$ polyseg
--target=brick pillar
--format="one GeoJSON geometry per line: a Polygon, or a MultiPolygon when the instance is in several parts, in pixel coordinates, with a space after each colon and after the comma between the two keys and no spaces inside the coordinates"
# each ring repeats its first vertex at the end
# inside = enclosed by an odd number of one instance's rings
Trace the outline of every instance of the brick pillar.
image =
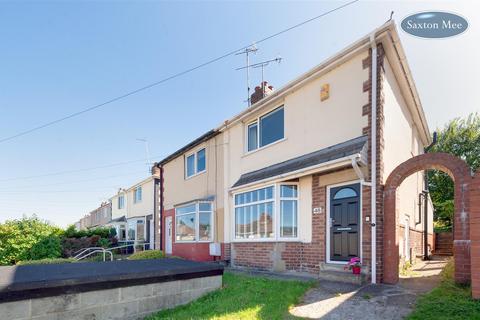
{"type": "Polygon", "coordinates": [[[471,248],[470,252],[471,256],[471,275],[472,297],[475,299],[480,299],[480,171],[478,171],[475,176],[473,180],[470,197],[471,212],[470,223],[470,232],[471,248]]]}
{"type": "MultiPolygon", "coordinates": [[[[364,242],[376,241],[376,258],[377,282],[382,282],[383,278],[383,230],[383,182],[384,164],[383,160],[384,140],[384,92],[383,88],[384,78],[384,60],[385,54],[383,46],[380,42],[377,46],[377,74],[373,76],[377,77],[377,94],[376,98],[377,112],[375,116],[377,125],[376,136],[376,182],[376,213],[371,212],[372,208],[369,207],[369,215],[376,215],[376,239],[372,240],[370,235],[365,239],[366,234],[371,232],[371,227],[369,226],[368,230],[363,229],[364,242]]],[[[369,79],[363,82],[363,92],[368,92],[368,103],[362,107],[362,116],[368,116],[368,126],[363,128],[363,134],[369,136],[368,153],[370,158],[372,153],[370,141],[371,141],[372,107],[372,70],[371,65],[372,53],[372,49],[369,49],[369,54],[362,62],[363,69],[369,69],[369,79]]],[[[372,170],[370,164],[368,167],[368,177],[371,182],[372,170]]],[[[366,253],[370,254],[368,263],[371,265],[371,249],[367,249],[366,253]]],[[[367,201],[370,202],[369,198],[367,201]]]]}
{"type": "Polygon", "coordinates": [[[384,207],[385,211],[384,220],[384,229],[383,238],[384,242],[383,247],[383,263],[384,267],[383,272],[383,283],[394,284],[398,282],[399,251],[398,238],[398,234],[396,229],[398,225],[396,210],[396,187],[392,187],[384,190],[384,207]]]}
{"type": "Polygon", "coordinates": [[[466,284],[471,283],[471,264],[470,249],[471,244],[470,235],[470,222],[469,215],[471,215],[470,208],[470,193],[471,183],[473,180],[469,173],[464,175],[459,175],[455,177],[454,212],[454,246],[455,278],[455,283],[466,284]]]}

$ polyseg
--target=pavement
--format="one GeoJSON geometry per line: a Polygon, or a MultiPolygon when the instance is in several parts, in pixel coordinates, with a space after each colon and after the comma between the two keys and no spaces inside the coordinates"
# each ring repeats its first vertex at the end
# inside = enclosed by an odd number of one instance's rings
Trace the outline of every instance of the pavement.
{"type": "Polygon", "coordinates": [[[309,319],[346,320],[350,319],[389,320],[403,319],[412,311],[418,296],[427,292],[434,288],[441,280],[440,272],[447,263],[447,258],[440,257],[433,260],[417,262],[408,276],[402,277],[397,285],[382,285],[384,284],[358,286],[344,283],[321,281],[318,286],[308,291],[303,298],[301,303],[290,310],[291,315],[309,319]]]}

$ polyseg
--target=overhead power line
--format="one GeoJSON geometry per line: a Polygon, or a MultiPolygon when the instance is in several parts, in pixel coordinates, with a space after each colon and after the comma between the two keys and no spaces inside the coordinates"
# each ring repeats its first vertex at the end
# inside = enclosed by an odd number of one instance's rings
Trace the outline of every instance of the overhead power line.
{"type": "Polygon", "coordinates": [[[114,163],[93,167],[84,168],[78,169],[61,171],[48,173],[44,174],[28,176],[9,178],[4,179],[0,179],[0,182],[4,182],[20,180],[26,180],[30,179],[61,175],[89,171],[119,166],[125,165],[137,162],[143,162],[146,160],[144,159],[135,159],[137,160],[133,160],[127,161],[114,163]]]}
{"type": "MultiPolygon", "coordinates": [[[[235,54],[250,47],[252,45],[247,45],[228,52],[222,55],[190,68],[174,74],[155,82],[118,96],[104,102],[91,106],[79,111],[51,121],[24,131],[19,132],[13,135],[0,139],[0,144],[31,133],[83,114],[100,108],[104,106],[123,99],[161,84],[199,69],[223,59],[235,54]]],[[[336,11],[351,5],[359,1],[360,0],[354,0],[344,4],[307,20],[306,20],[268,36],[254,42],[257,43],[261,43],[283,34],[311,22],[321,18],[336,11]]]]}
{"type": "MultiPolygon", "coordinates": [[[[103,182],[105,180],[109,180],[113,178],[122,178],[127,176],[131,176],[138,175],[145,172],[143,170],[141,171],[137,170],[135,171],[123,172],[118,174],[98,177],[94,178],[86,179],[82,179],[78,180],[69,178],[67,181],[55,183],[43,184],[36,184],[38,183],[33,184],[31,183],[27,185],[15,185],[15,189],[28,190],[37,190],[40,188],[50,187],[52,186],[71,185],[80,184],[86,182],[99,181],[103,182]]],[[[3,190],[7,191],[12,190],[12,187],[9,183],[8,185],[0,188],[0,197],[3,190]]]]}

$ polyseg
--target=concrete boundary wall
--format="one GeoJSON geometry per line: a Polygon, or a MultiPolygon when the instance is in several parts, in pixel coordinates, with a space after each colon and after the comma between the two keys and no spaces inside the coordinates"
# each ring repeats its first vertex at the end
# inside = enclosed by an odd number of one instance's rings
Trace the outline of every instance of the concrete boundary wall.
{"type": "Polygon", "coordinates": [[[209,292],[221,288],[222,284],[223,266],[212,263],[202,263],[179,259],[164,259],[103,262],[71,263],[61,264],[12,266],[0,267],[0,319],[16,320],[33,319],[49,320],[72,319],[92,320],[115,319],[141,319],[147,315],[163,309],[167,309],[190,302],[209,292]]]}
{"type": "Polygon", "coordinates": [[[215,275],[206,277],[148,284],[146,285],[132,286],[70,294],[64,294],[57,296],[0,303],[0,314],[2,319],[16,320],[31,319],[46,320],[57,319],[140,319],[155,312],[191,302],[207,293],[220,288],[222,284],[222,275],[215,275]]]}

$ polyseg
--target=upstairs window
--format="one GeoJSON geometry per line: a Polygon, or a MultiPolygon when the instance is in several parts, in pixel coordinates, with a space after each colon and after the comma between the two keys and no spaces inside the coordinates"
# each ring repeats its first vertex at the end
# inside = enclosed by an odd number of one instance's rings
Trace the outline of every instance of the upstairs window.
{"type": "Polygon", "coordinates": [[[141,201],[142,199],[142,187],[136,187],[134,193],[134,203],[137,203],[141,201]]]}
{"type": "Polygon", "coordinates": [[[270,144],[276,141],[280,140],[284,138],[284,108],[283,106],[272,111],[261,117],[254,122],[250,123],[247,128],[247,151],[252,151],[270,144]]]}
{"type": "Polygon", "coordinates": [[[187,178],[203,172],[206,171],[206,152],[205,148],[203,148],[192,154],[186,157],[185,164],[185,173],[187,178]]]}
{"type": "Polygon", "coordinates": [[[118,209],[123,209],[125,205],[124,196],[122,195],[123,196],[119,196],[118,199],[118,209]]]}

